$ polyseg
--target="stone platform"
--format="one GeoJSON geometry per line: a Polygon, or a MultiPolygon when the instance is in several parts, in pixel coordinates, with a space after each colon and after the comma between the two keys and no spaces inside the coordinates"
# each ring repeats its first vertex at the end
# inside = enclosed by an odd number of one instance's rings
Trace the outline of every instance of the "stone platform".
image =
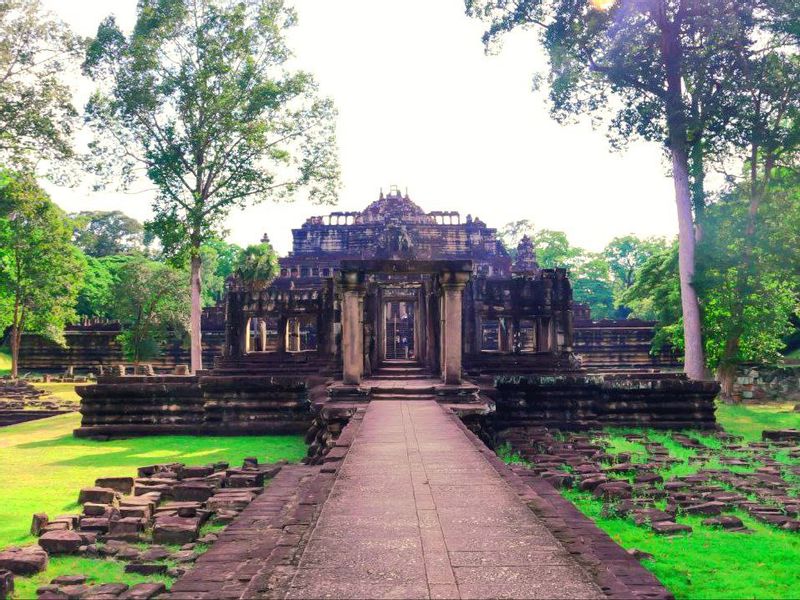
{"type": "Polygon", "coordinates": [[[651,575],[543,481],[543,490],[554,494],[547,499],[513,473],[461,423],[451,410],[432,400],[378,400],[358,408],[321,465],[285,468],[263,494],[221,535],[220,540],[172,589],[172,598],[667,598],[668,594],[651,575]],[[602,560],[611,555],[608,569],[602,560]]]}

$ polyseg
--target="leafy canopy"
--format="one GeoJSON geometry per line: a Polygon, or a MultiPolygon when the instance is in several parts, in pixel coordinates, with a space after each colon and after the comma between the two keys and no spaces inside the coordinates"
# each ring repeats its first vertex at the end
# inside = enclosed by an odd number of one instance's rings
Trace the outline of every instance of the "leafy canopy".
{"type": "Polygon", "coordinates": [[[144,229],[141,223],[119,210],[112,211],[87,211],[71,214],[74,226],[73,240],[76,246],[89,256],[98,258],[108,256],[135,252],[144,250],[144,229]]]}
{"type": "Polygon", "coordinates": [[[88,123],[96,133],[92,146],[95,170],[106,181],[119,174],[127,185],[143,172],[156,185],[155,216],[149,227],[160,239],[167,257],[198,256],[201,243],[220,236],[222,224],[230,210],[253,201],[284,198],[304,187],[313,201],[332,201],[336,195],[338,179],[331,100],[318,97],[316,84],[308,73],[288,70],[285,62],[291,57],[283,33],[296,22],[295,13],[278,0],[140,0],[136,25],[130,35],[123,34],[112,16],[102,22],[87,52],[83,70],[100,85],[86,109],[88,123]]]}
{"type": "Polygon", "coordinates": [[[36,332],[62,344],[64,325],[75,318],[74,307],[84,268],[82,254],[70,243],[71,231],[69,220],[38,185],[31,174],[0,170],[0,331],[11,326],[12,375],[16,375],[16,364],[20,338],[23,332],[36,332]]]}
{"type": "Polygon", "coordinates": [[[122,265],[110,292],[112,303],[111,315],[120,320],[124,330],[120,338],[126,356],[136,363],[157,356],[162,342],[173,332],[185,331],[189,313],[188,281],[183,272],[166,264],[151,261],[139,255],[122,265]]]}
{"type": "Polygon", "coordinates": [[[72,139],[78,114],[72,103],[72,94],[68,80],[70,67],[83,53],[83,44],[64,23],[54,18],[44,10],[39,0],[0,0],[0,162],[15,168],[30,168],[40,160],[58,161],[71,158],[74,154],[72,139]]]}

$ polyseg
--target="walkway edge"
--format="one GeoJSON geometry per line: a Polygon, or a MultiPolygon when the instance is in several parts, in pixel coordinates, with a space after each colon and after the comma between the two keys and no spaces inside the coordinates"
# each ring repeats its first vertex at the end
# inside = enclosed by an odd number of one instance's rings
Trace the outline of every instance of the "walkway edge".
{"type": "Polygon", "coordinates": [[[671,600],[675,597],[637,559],[630,555],[591,520],[566,499],[550,483],[531,472],[518,473],[503,462],[451,409],[447,408],[447,413],[498,473],[540,519],[565,548],[586,570],[607,597],[640,600],[671,600]]]}

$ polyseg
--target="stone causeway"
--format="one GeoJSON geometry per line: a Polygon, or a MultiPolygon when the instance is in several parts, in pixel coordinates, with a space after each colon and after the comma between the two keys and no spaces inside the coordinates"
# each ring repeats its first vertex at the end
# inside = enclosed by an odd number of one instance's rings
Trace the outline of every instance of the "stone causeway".
{"type": "Polygon", "coordinates": [[[550,484],[540,478],[521,478],[488,449],[451,410],[433,400],[377,400],[359,408],[320,465],[286,465],[261,494],[221,534],[218,540],[172,588],[169,598],[669,598],[669,594],[644,567],[560,496],[550,484]]]}

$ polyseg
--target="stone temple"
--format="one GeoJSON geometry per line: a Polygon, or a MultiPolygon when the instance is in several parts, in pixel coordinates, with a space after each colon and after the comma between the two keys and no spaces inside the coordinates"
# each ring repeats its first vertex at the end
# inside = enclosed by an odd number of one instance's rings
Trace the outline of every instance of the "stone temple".
{"type": "Polygon", "coordinates": [[[551,426],[578,430],[603,425],[714,428],[715,383],[691,381],[679,373],[660,371],[658,357],[640,364],[599,369],[583,363],[575,351],[575,321],[582,308],[574,304],[567,270],[539,267],[531,240],[524,238],[511,256],[490,227],[476,217],[455,212],[426,212],[395,187],[359,212],[337,212],[309,219],[293,232],[293,250],[280,260],[280,275],[267,285],[230,279],[224,305],[224,342],[212,368],[192,375],[105,376],[94,386],[81,389],[83,422],[75,435],[99,437],[162,433],[255,434],[308,431],[312,460],[324,454],[357,407],[373,400],[430,398],[450,407],[491,445],[532,427],[551,426]]]}

